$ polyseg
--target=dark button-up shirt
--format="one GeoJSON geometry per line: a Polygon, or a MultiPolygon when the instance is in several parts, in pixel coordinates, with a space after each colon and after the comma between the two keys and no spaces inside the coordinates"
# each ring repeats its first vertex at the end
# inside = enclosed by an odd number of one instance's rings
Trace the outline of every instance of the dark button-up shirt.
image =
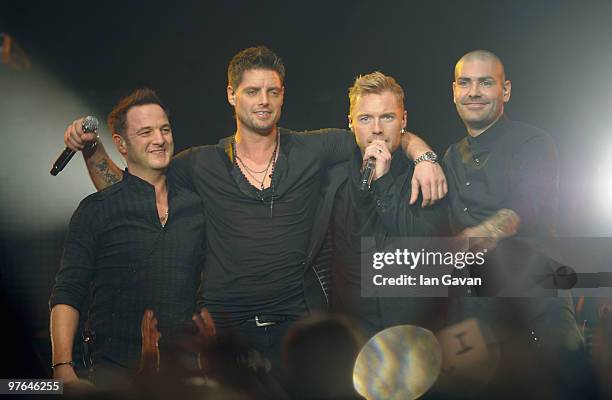
{"type": "Polygon", "coordinates": [[[200,198],[193,193],[168,183],[169,214],[166,226],[161,225],[158,215],[154,186],[127,172],[121,182],[85,198],[72,216],[64,248],[61,265],[50,300],[50,306],[66,304],[78,309],[82,316],[91,293],[92,299],[89,311],[88,327],[95,333],[95,346],[94,359],[103,356],[130,368],[136,368],[140,355],[140,325],[145,308],[152,308],[158,320],[158,328],[162,333],[162,341],[190,322],[195,306],[195,295],[199,284],[204,252],[204,216],[200,198]]]}
{"type": "Polygon", "coordinates": [[[502,116],[495,124],[477,137],[468,136],[448,148],[443,161],[449,187],[449,197],[454,231],[458,232],[467,227],[475,226],[501,209],[506,208],[515,211],[521,219],[519,235],[548,235],[554,228],[554,221],[558,203],[558,187],[557,152],[551,137],[542,130],[520,122],[512,121],[502,116]]]}
{"type": "MultiPolygon", "coordinates": [[[[554,231],[558,200],[558,171],[556,147],[550,136],[542,130],[521,122],[512,121],[503,115],[494,125],[476,137],[469,136],[450,146],[444,157],[444,163],[449,189],[448,193],[453,231],[457,233],[465,228],[477,225],[504,208],[513,210],[520,218],[519,230],[516,236],[500,242],[495,249],[487,254],[486,265],[470,273],[483,275],[483,286],[475,288],[478,294],[490,296],[500,293],[517,293],[521,295],[550,296],[557,292],[536,284],[540,275],[553,273],[547,260],[537,251],[539,238],[552,235],[554,231]]],[[[551,302],[556,308],[562,300],[533,298],[526,307],[531,318],[541,315],[551,302]]]]}

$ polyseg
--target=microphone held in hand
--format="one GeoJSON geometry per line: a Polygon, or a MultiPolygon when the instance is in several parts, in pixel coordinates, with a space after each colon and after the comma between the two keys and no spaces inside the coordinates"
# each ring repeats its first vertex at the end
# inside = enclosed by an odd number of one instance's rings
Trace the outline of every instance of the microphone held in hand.
{"type": "MultiPolygon", "coordinates": [[[[75,151],[67,147],[66,147],[57,159],[53,165],[52,169],[50,170],[50,174],[54,176],[61,172],[74,155],[75,151]]],[[[98,129],[99,124],[97,118],[93,116],[88,116],[83,119],[82,123],[82,127],[83,133],[96,133],[98,129]]]]}
{"type": "Polygon", "coordinates": [[[371,184],[374,174],[376,163],[376,158],[370,157],[367,161],[362,174],[360,182],[360,191],[366,191],[370,189],[371,184]]]}

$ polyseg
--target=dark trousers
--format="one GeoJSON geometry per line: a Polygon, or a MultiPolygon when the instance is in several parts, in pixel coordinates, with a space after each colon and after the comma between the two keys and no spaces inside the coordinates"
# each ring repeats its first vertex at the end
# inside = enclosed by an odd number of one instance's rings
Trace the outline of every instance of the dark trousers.
{"type": "Polygon", "coordinates": [[[97,387],[104,390],[120,390],[128,388],[133,382],[134,371],[114,362],[110,359],[102,358],[97,359],[90,369],[89,374],[89,379],[97,387]]]}
{"type": "Polygon", "coordinates": [[[284,339],[289,328],[295,319],[291,318],[277,322],[272,325],[262,326],[257,326],[254,320],[247,320],[233,326],[219,329],[222,335],[231,332],[240,338],[250,347],[258,351],[262,356],[270,361],[272,369],[272,374],[276,375],[282,367],[282,356],[284,339]]]}

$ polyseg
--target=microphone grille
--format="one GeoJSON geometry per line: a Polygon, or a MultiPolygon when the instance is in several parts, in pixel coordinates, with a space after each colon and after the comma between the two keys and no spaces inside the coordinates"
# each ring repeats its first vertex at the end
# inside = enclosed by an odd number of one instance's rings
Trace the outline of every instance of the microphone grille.
{"type": "Polygon", "coordinates": [[[87,116],[83,119],[82,124],[82,128],[84,133],[93,133],[97,132],[99,124],[99,123],[97,118],[93,116],[87,116]]]}

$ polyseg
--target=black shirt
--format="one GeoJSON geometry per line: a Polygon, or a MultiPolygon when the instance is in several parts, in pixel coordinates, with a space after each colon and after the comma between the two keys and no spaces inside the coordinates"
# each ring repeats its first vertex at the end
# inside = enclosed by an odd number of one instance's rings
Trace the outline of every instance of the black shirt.
{"type": "Polygon", "coordinates": [[[173,175],[185,187],[192,188],[201,196],[207,217],[207,260],[203,278],[201,306],[206,306],[217,323],[234,322],[250,318],[257,314],[299,315],[306,311],[303,284],[307,248],[315,215],[322,176],[330,165],[347,159],[354,145],[353,135],[343,130],[327,130],[315,132],[299,133],[281,129],[279,153],[270,189],[260,191],[249,183],[234,162],[231,147],[231,137],[223,139],[216,145],[190,148],[173,159],[173,175]]]}
{"type": "Polygon", "coordinates": [[[448,148],[443,161],[449,187],[449,196],[454,231],[458,232],[467,227],[475,226],[501,209],[506,208],[515,211],[521,219],[519,235],[548,235],[554,228],[554,222],[558,201],[558,183],[557,154],[554,143],[548,134],[537,128],[520,122],[512,121],[502,116],[494,125],[476,137],[468,136],[448,148]]]}
{"type": "MultiPolygon", "coordinates": [[[[558,199],[558,172],[556,147],[551,137],[542,130],[521,122],[513,121],[502,115],[496,123],[477,137],[468,136],[449,147],[444,158],[445,170],[449,187],[449,199],[453,231],[458,234],[465,228],[477,225],[502,209],[511,209],[521,218],[517,235],[498,242],[494,250],[487,252],[486,265],[470,271],[473,276],[483,276],[483,285],[473,288],[479,296],[493,296],[502,293],[524,296],[554,296],[557,292],[537,283],[542,277],[552,273],[553,265],[538,251],[539,239],[554,234],[558,199]]],[[[535,298],[528,308],[531,315],[539,315],[549,302],[555,303],[554,298],[541,301],[535,298]]]]}
{"type": "Polygon", "coordinates": [[[85,198],[72,216],[64,248],[61,265],[50,300],[50,306],[66,304],[78,309],[82,316],[91,292],[92,297],[88,323],[96,338],[94,358],[103,356],[130,368],[135,368],[139,362],[141,341],[140,325],[145,308],[151,308],[155,313],[162,336],[162,342],[185,324],[190,323],[195,307],[195,295],[199,284],[204,252],[204,216],[200,198],[192,192],[174,186],[168,181],[169,217],[163,228],[158,217],[154,186],[126,172],[121,182],[85,198]]]}
{"type": "Polygon", "coordinates": [[[393,155],[389,172],[373,182],[371,191],[359,191],[361,173],[362,157],[360,150],[356,148],[348,165],[348,178],[339,188],[335,198],[333,216],[333,244],[332,273],[333,277],[332,302],[333,309],[357,317],[371,334],[387,325],[385,313],[403,312],[404,321],[408,319],[406,309],[399,311],[400,302],[413,308],[410,299],[391,299],[390,303],[384,300],[382,305],[379,299],[361,297],[361,272],[362,254],[381,250],[385,247],[386,239],[390,237],[411,236],[428,236],[441,235],[446,232],[446,205],[442,203],[429,208],[421,208],[419,200],[412,206],[408,203],[411,193],[411,180],[413,172],[413,162],[406,157],[401,149],[396,150],[393,155]],[[362,238],[373,237],[372,248],[363,248],[362,238]]]}

